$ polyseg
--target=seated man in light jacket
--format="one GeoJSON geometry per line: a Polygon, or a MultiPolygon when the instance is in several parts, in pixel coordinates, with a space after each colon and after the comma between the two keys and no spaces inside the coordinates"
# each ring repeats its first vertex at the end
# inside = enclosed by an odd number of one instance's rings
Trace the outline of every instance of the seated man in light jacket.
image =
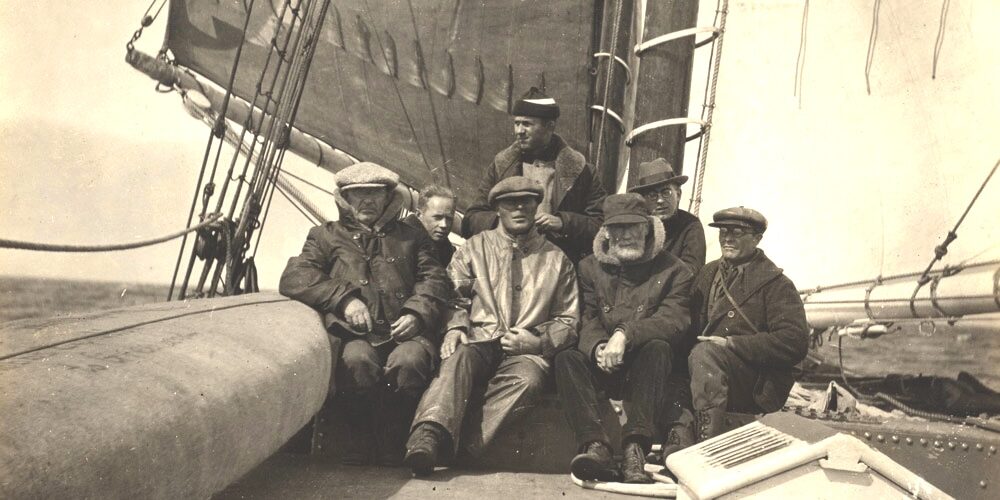
{"type": "Polygon", "coordinates": [[[500,227],[473,236],[455,254],[448,268],[458,298],[449,320],[441,349],[442,364],[439,373],[421,399],[412,427],[405,462],[417,476],[431,473],[441,454],[455,453],[461,444],[472,456],[481,453],[503,425],[534,404],[557,353],[576,344],[579,315],[577,280],[572,264],[559,248],[538,233],[534,225],[537,208],[545,190],[538,181],[515,175],[501,181],[489,192],[489,202],[499,213],[500,227]]]}

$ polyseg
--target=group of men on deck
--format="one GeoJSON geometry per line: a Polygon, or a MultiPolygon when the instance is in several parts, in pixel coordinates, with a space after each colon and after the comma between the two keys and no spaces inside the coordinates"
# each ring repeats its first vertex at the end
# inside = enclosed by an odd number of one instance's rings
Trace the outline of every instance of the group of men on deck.
{"type": "Polygon", "coordinates": [[[291,258],[280,282],[281,293],[318,309],[329,332],[343,341],[336,368],[337,392],[351,430],[342,461],[352,464],[406,465],[422,476],[452,457],[481,455],[499,431],[530,409],[553,378],[579,449],[570,469],[580,479],[650,482],[643,466],[654,442],[664,442],[664,455],[726,431],[725,412],[764,413],[781,409],[794,381],[795,368],[807,352],[807,327],[802,303],[792,282],[757,248],[768,222],[759,212],[741,207],[718,211],[709,225],[718,228],[722,258],[705,266],[705,232],[696,216],[677,208],[685,181],[663,158],[639,165],[638,183],[625,194],[607,195],[594,168],[554,132],[560,109],[553,99],[534,88],[512,107],[515,143],[497,154],[460,226],[466,242],[456,249],[448,239],[454,221],[455,197],[449,189],[430,185],[421,192],[416,213],[400,220],[403,197],[395,173],[372,163],[359,163],[338,173],[336,197],[341,219],[311,229],[301,255],[291,258]],[[601,396],[625,400],[628,420],[622,429],[621,464],[614,463],[612,447],[597,410],[601,396]]]}

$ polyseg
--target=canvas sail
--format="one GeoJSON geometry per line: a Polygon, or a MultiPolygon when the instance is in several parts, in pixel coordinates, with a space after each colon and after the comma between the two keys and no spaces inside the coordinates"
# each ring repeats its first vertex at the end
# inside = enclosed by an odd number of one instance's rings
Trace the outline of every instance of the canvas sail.
{"type": "MultiPolygon", "coordinates": [[[[542,85],[563,104],[559,130],[574,148],[585,148],[590,116],[586,108],[593,77],[590,72],[595,12],[593,3],[564,0],[544,2],[471,2],[436,0],[401,2],[337,0],[329,6],[295,124],[303,131],[358,158],[383,164],[399,173],[405,183],[418,187],[433,182],[452,186],[459,195],[460,206],[466,206],[483,171],[495,154],[513,141],[507,110],[529,87],[542,85]]],[[[178,64],[226,87],[245,18],[244,2],[213,2],[201,0],[171,1],[166,43],[178,64]]],[[[233,93],[250,102],[261,74],[266,72],[268,45],[278,25],[283,1],[255,1],[233,93]]]]}

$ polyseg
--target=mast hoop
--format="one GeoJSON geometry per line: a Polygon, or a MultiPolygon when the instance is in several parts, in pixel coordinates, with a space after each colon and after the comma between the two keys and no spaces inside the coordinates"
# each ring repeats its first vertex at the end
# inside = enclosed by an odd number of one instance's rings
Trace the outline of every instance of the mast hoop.
{"type": "Polygon", "coordinates": [[[624,122],[620,115],[618,113],[611,109],[601,105],[596,104],[589,107],[593,111],[602,112],[602,113],[606,111],[608,115],[618,124],[623,134],[625,133],[626,129],[624,122]]]}
{"type": "Polygon", "coordinates": [[[874,321],[876,319],[871,308],[871,296],[872,292],[875,288],[883,283],[882,275],[879,275],[871,284],[869,287],[867,287],[865,292],[864,307],[866,314],[870,320],[874,321]]]}
{"type": "Polygon", "coordinates": [[[701,128],[697,133],[686,137],[686,142],[703,135],[710,125],[707,121],[694,118],[671,118],[648,123],[636,128],[626,137],[625,141],[626,145],[631,146],[635,139],[640,135],[653,130],[670,126],[683,125],[697,125],[701,128]]]}
{"type": "Polygon", "coordinates": [[[721,28],[714,26],[706,26],[702,27],[696,27],[680,30],[662,35],[636,45],[633,50],[636,56],[641,57],[643,52],[645,52],[652,48],[668,42],[689,36],[695,36],[701,34],[710,33],[709,37],[700,41],[696,41],[695,48],[698,48],[711,42],[718,38],[722,32],[721,28]]]}
{"type": "MultiPolygon", "coordinates": [[[[614,56],[614,61],[618,63],[624,70],[626,75],[626,86],[631,82],[632,76],[631,70],[627,62],[622,58],[618,56],[614,56]]],[[[593,54],[593,57],[598,59],[607,58],[611,57],[611,54],[607,52],[600,52],[593,54]]]]}

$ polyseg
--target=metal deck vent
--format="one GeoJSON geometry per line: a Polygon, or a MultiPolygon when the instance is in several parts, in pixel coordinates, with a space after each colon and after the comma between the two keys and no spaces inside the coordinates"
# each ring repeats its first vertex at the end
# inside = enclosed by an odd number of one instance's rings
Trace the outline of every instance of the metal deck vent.
{"type": "Polygon", "coordinates": [[[750,424],[708,441],[695,448],[698,455],[702,456],[705,466],[730,468],[790,445],[796,438],[757,422],[750,424]]]}

